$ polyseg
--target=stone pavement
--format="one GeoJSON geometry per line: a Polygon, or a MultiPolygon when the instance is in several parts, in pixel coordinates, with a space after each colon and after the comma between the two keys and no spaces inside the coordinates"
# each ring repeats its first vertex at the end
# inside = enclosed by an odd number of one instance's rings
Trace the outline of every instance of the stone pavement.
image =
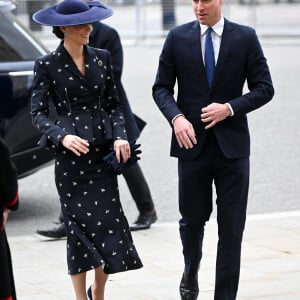
{"type": "MultiPolygon", "coordinates": [[[[248,217],[243,244],[240,285],[238,297],[239,300],[300,300],[300,211],[289,212],[263,215],[252,215],[248,217]]],[[[179,299],[178,286],[183,267],[180,240],[176,223],[157,223],[149,230],[134,232],[133,237],[136,245],[144,264],[144,269],[111,275],[108,282],[106,292],[106,300],[166,300],[179,299]]],[[[20,236],[9,238],[9,241],[13,259],[18,300],[70,300],[74,298],[71,281],[66,272],[66,252],[65,248],[66,240],[44,240],[35,234],[31,236],[20,236]]],[[[204,254],[199,278],[200,290],[199,300],[213,300],[214,269],[216,252],[217,232],[216,223],[214,219],[207,224],[204,246],[204,254]]],[[[92,272],[88,272],[88,281],[92,283],[92,272]]]]}

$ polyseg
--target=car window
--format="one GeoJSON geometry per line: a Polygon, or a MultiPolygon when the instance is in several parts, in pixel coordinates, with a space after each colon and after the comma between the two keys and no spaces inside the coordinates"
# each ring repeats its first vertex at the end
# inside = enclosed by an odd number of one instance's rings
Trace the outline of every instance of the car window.
{"type": "Polygon", "coordinates": [[[25,60],[34,60],[38,57],[46,53],[47,51],[42,44],[35,39],[33,35],[28,32],[22,24],[18,22],[12,14],[8,13],[4,15],[0,13],[0,62],[16,61],[25,60]]]}

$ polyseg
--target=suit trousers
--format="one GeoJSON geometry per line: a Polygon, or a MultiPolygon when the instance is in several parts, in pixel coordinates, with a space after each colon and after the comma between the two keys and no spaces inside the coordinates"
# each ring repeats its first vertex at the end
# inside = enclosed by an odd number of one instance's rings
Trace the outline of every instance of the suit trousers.
{"type": "Polygon", "coordinates": [[[149,187],[142,171],[138,163],[137,162],[125,169],[122,174],[126,182],[130,192],[140,213],[145,213],[150,212],[154,209],[154,205],[149,187]]]}
{"type": "Polygon", "coordinates": [[[197,274],[202,256],[202,247],[205,223],[209,220],[213,207],[213,183],[215,185],[218,231],[218,242],[216,264],[215,287],[215,300],[232,300],[236,299],[239,280],[241,249],[242,240],[245,223],[249,182],[249,157],[229,159],[224,156],[216,139],[213,129],[209,129],[200,156],[196,159],[191,161],[180,159],[178,161],[179,187],[179,209],[181,214],[181,218],[179,224],[180,235],[182,243],[185,267],[184,272],[191,277],[197,274]]]}

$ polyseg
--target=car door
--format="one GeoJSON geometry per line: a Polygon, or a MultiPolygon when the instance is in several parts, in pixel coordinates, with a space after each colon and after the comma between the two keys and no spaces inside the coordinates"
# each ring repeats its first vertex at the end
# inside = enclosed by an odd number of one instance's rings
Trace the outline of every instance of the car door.
{"type": "Polygon", "coordinates": [[[37,147],[37,142],[40,137],[40,133],[32,126],[29,114],[30,97],[33,79],[33,72],[34,60],[38,57],[47,53],[47,49],[24,27],[16,20],[12,14],[8,12],[8,7],[0,7],[0,104],[0,135],[6,142],[10,149],[11,155],[17,166],[19,175],[21,177],[28,175],[42,167],[53,159],[53,152],[37,147]]]}

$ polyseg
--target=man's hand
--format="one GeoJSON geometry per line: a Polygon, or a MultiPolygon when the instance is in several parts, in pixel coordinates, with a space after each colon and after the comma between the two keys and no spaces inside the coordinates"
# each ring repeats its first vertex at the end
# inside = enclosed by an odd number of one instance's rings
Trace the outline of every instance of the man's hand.
{"type": "Polygon", "coordinates": [[[82,154],[80,153],[87,154],[89,150],[89,143],[85,140],[75,135],[66,135],[61,141],[64,147],[72,151],[75,155],[79,156],[82,154]]]}
{"type": "Polygon", "coordinates": [[[173,123],[174,131],[177,141],[180,147],[181,148],[185,147],[185,149],[189,149],[194,147],[192,146],[198,143],[197,142],[194,129],[191,123],[183,116],[179,116],[177,117],[176,117],[173,123]]]}
{"type": "Polygon", "coordinates": [[[211,104],[203,108],[202,109],[201,117],[201,121],[205,123],[210,123],[204,128],[207,129],[211,128],[219,122],[225,119],[232,114],[229,108],[226,104],[214,103],[211,104]]]}

